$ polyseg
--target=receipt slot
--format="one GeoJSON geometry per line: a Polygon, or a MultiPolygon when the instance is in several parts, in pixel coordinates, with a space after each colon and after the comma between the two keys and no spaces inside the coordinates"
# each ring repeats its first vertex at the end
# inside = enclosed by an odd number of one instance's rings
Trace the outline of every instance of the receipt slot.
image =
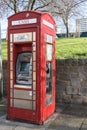
{"type": "Polygon", "coordinates": [[[29,11],[26,11],[15,14],[8,18],[8,105],[7,118],[9,119],[30,121],[38,124],[42,124],[48,117],[54,113],[55,109],[55,77],[56,79],[55,72],[55,35],[55,23],[52,17],[48,13],[42,12],[29,11]]]}

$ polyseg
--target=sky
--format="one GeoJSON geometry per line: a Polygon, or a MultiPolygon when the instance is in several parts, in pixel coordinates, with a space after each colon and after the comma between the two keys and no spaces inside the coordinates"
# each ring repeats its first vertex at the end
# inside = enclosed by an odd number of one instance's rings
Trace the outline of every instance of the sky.
{"type": "Polygon", "coordinates": [[[6,38],[7,28],[7,19],[5,17],[4,19],[0,19],[1,31],[1,36],[2,40],[4,38],[6,38]]]}
{"type": "MultiPolygon", "coordinates": [[[[82,5],[83,7],[78,11],[81,12],[81,10],[83,14],[81,15],[83,16],[77,17],[72,17],[69,21],[69,30],[72,34],[72,32],[76,32],[76,19],[81,18],[87,18],[87,1],[85,4],[85,8],[84,5],[82,5]]],[[[6,37],[7,29],[7,25],[8,23],[6,18],[2,18],[4,19],[0,19],[1,29],[1,37],[4,38],[6,37]]],[[[57,27],[61,29],[62,33],[65,33],[66,31],[66,30],[63,23],[61,19],[57,18],[54,18],[56,22],[57,27]]]]}
{"type": "MultiPolygon", "coordinates": [[[[8,23],[7,19],[5,18],[6,19],[0,20],[1,28],[1,38],[3,38],[1,39],[6,38],[7,29],[8,23]]],[[[64,32],[65,34],[66,30],[61,19],[57,18],[59,19],[55,19],[57,27],[61,29],[62,31],[63,34],[64,32]]],[[[76,30],[75,20],[73,18],[71,23],[70,21],[69,27],[70,25],[70,32],[75,32],[76,30]]]]}

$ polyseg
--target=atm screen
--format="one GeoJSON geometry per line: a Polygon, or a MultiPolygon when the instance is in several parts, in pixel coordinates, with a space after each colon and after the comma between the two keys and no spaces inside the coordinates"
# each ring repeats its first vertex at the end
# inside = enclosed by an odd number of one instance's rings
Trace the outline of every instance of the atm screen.
{"type": "Polygon", "coordinates": [[[30,52],[22,52],[24,53],[19,53],[17,58],[16,67],[16,82],[17,84],[26,85],[31,85],[32,83],[32,53],[30,52]]]}
{"type": "Polygon", "coordinates": [[[30,63],[28,62],[21,62],[20,72],[24,73],[28,73],[29,71],[29,67],[30,63]]]}

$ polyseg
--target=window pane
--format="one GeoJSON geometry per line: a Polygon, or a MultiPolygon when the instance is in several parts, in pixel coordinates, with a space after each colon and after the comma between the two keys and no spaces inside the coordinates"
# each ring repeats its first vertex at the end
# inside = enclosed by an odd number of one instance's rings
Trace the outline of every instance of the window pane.
{"type": "Polygon", "coordinates": [[[13,44],[10,44],[10,51],[13,51],[13,44]]]}
{"type": "Polygon", "coordinates": [[[10,105],[12,108],[12,101],[13,101],[10,97],[10,105]]]}
{"type": "Polygon", "coordinates": [[[12,62],[13,58],[13,53],[10,53],[10,59],[12,62]]]}
{"type": "Polygon", "coordinates": [[[46,47],[46,59],[48,60],[52,60],[52,45],[51,44],[47,44],[46,47]]]}
{"type": "Polygon", "coordinates": [[[33,72],[33,80],[36,80],[36,72],[33,72]]]}
{"type": "Polygon", "coordinates": [[[37,60],[36,59],[36,52],[33,52],[33,61],[37,60]]]}
{"type": "Polygon", "coordinates": [[[10,80],[10,88],[14,87],[13,86],[13,80],[10,80]]]}
{"type": "Polygon", "coordinates": [[[33,41],[36,41],[36,32],[33,32],[33,41]]]}
{"type": "Polygon", "coordinates": [[[33,90],[36,90],[36,83],[37,82],[33,81],[33,90]]]}
{"type": "Polygon", "coordinates": [[[14,93],[14,98],[29,99],[32,99],[32,91],[20,90],[16,90],[15,88],[14,93]],[[30,94],[30,92],[31,92],[31,93],[30,94]]]}
{"type": "Polygon", "coordinates": [[[13,92],[11,88],[10,91],[10,98],[13,97],[13,92]]]}
{"type": "Polygon", "coordinates": [[[10,62],[10,70],[13,70],[13,62],[10,62]]]}
{"type": "Polygon", "coordinates": [[[10,34],[10,42],[12,42],[12,34],[10,34]]]}
{"type": "Polygon", "coordinates": [[[32,101],[23,100],[15,99],[14,100],[14,107],[18,108],[31,109],[32,111],[32,101]]]}
{"type": "Polygon", "coordinates": [[[10,71],[10,79],[13,79],[13,71],[10,71]]]}
{"type": "Polygon", "coordinates": [[[33,42],[32,47],[33,45],[33,51],[36,51],[36,42],[33,42]]]}
{"type": "Polygon", "coordinates": [[[33,101],[33,110],[36,110],[36,103],[37,102],[33,101]]]}
{"type": "Polygon", "coordinates": [[[33,62],[33,71],[36,71],[36,62],[33,62]]]}
{"type": "Polygon", "coordinates": [[[46,65],[46,92],[47,94],[51,94],[52,92],[52,63],[51,62],[47,62],[46,65]]]}

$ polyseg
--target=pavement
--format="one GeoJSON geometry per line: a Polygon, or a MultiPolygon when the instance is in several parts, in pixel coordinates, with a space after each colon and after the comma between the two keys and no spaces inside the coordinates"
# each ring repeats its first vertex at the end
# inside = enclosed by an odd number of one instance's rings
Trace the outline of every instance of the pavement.
{"type": "Polygon", "coordinates": [[[27,123],[20,122],[7,120],[6,118],[7,108],[6,98],[3,98],[0,102],[0,130],[87,130],[87,106],[85,105],[71,104],[73,105],[65,104],[57,104],[56,111],[43,125],[39,125],[27,123]]]}

